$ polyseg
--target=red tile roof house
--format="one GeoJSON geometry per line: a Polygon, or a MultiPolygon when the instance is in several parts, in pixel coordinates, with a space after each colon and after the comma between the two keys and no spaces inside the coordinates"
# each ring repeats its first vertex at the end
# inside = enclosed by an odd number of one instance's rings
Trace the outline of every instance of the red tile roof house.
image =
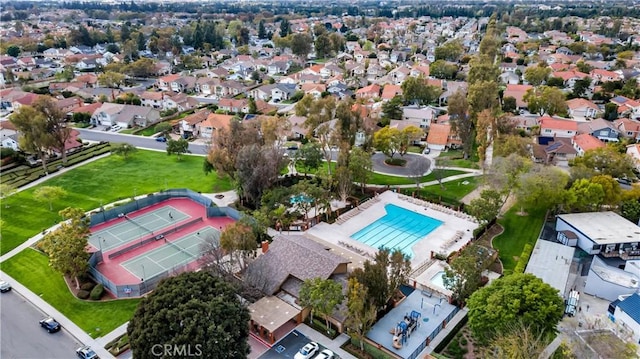
{"type": "Polygon", "coordinates": [[[583,156],[585,152],[593,149],[602,148],[606,146],[603,142],[593,136],[589,134],[581,134],[573,137],[572,144],[578,155],[579,156],[583,156]]]}
{"type": "Polygon", "coordinates": [[[204,121],[200,122],[195,125],[197,132],[201,138],[212,142],[215,140],[216,132],[222,129],[227,130],[229,129],[232,119],[233,121],[234,116],[221,114],[211,113],[204,121]]]}
{"type": "Polygon", "coordinates": [[[203,111],[198,111],[192,114],[185,117],[179,121],[179,130],[181,135],[189,137],[189,136],[198,137],[198,133],[196,127],[196,125],[203,121],[207,119],[207,118],[212,112],[207,110],[201,110],[203,111]]]}
{"type": "Polygon", "coordinates": [[[519,109],[527,109],[527,103],[522,99],[528,90],[534,87],[530,85],[518,85],[508,84],[503,94],[503,98],[508,97],[512,97],[516,99],[516,107],[519,109]]]}
{"type": "Polygon", "coordinates": [[[388,84],[384,86],[381,97],[384,101],[388,101],[390,100],[397,95],[402,95],[402,91],[401,86],[398,85],[388,84]]]}
{"type": "Polygon", "coordinates": [[[180,78],[180,74],[173,74],[164,76],[158,78],[156,82],[156,87],[161,90],[166,91],[172,90],[171,89],[171,83],[176,80],[180,78]]]}
{"type": "Polygon", "coordinates": [[[443,150],[447,148],[456,148],[460,146],[461,142],[458,136],[452,133],[451,129],[451,125],[447,124],[437,124],[433,123],[429,128],[429,132],[427,138],[427,144],[429,148],[436,150],[443,150]]]}
{"type": "Polygon", "coordinates": [[[556,137],[552,141],[542,142],[540,137],[538,140],[542,143],[533,143],[533,155],[535,163],[553,164],[564,167],[568,167],[568,162],[576,157],[577,151],[572,145],[572,138],[556,137]]]}
{"type": "Polygon", "coordinates": [[[623,96],[617,96],[609,100],[619,106],[618,113],[622,115],[628,114],[632,118],[636,119],[640,118],[640,102],[627,98],[623,96]]]}
{"type": "Polygon", "coordinates": [[[553,72],[550,77],[559,77],[563,79],[564,84],[565,88],[573,88],[576,80],[580,80],[590,76],[589,75],[576,70],[570,70],[566,71],[553,72]]]}
{"type": "Polygon", "coordinates": [[[618,131],[622,137],[631,139],[636,141],[640,141],[640,121],[636,120],[629,119],[623,118],[613,120],[613,124],[618,131]]]}
{"type": "Polygon", "coordinates": [[[562,120],[549,117],[543,117],[539,119],[540,129],[540,135],[546,137],[557,137],[570,138],[574,137],[577,133],[578,129],[578,122],[571,120],[562,120]]]}
{"type": "Polygon", "coordinates": [[[380,92],[381,90],[380,86],[376,84],[372,84],[372,85],[367,86],[360,89],[356,91],[356,98],[361,99],[373,99],[380,96],[380,92]]]}
{"type": "Polygon", "coordinates": [[[569,114],[573,119],[580,120],[584,120],[591,119],[595,118],[600,110],[596,104],[586,99],[580,98],[576,98],[566,101],[569,112],[568,110],[569,114]]]}

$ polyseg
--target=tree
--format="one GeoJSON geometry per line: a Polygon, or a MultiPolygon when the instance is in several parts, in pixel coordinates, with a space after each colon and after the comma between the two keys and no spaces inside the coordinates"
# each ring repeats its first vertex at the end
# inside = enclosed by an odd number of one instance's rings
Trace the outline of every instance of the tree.
{"type": "Polygon", "coordinates": [[[392,252],[389,248],[381,247],[376,254],[373,262],[368,260],[364,262],[363,269],[355,269],[351,276],[355,278],[367,288],[368,296],[367,301],[377,309],[381,309],[385,307],[390,299],[395,293],[401,284],[407,280],[410,269],[410,259],[397,248],[392,252]]]}
{"type": "Polygon", "coordinates": [[[349,334],[356,337],[360,343],[360,347],[361,351],[364,351],[364,337],[371,327],[371,325],[375,322],[376,316],[375,308],[368,303],[366,299],[368,297],[367,288],[363,285],[355,278],[349,278],[347,285],[347,309],[345,325],[349,334]]]}
{"type": "Polygon", "coordinates": [[[353,186],[353,179],[352,174],[348,166],[342,165],[338,165],[334,173],[333,178],[336,188],[336,192],[341,201],[345,202],[350,193],[353,186]]]}
{"type": "Polygon", "coordinates": [[[399,136],[397,141],[399,145],[398,153],[403,157],[407,152],[409,147],[413,142],[421,139],[424,135],[424,131],[418,127],[413,125],[410,125],[401,130],[398,135],[399,136]]]}
{"type": "Polygon", "coordinates": [[[420,184],[423,176],[427,173],[430,168],[430,162],[422,158],[418,159],[420,160],[416,160],[409,162],[408,167],[409,173],[411,177],[415,182],[417,188],[420,188],[420,184]]]}
{"type": "Polygon", "coordinates": [[[482,288],[471,295],[467,303],[469,310],[469,326],[474,336],[482,343],[486,343],[501,333],[507,332],[509,328],[521,321],[529,324],[534,335],[554,333],[558,322],[562,319],[564,312],[563,299],[559,296],[558,291],[532,274],[515,273],[493,281],[491,285],[482,288]]]}
{"type": "Polygon", "coordinates": [[[261,19],[258,26],[258,38],[261,39],[267,39],[267,35],[263,19],[261,19]]]}
{"type": "Polygon", "coordinates": [[[435,86],[427,85],[424,77],[421,76],[417,77],[408,77],[401,85],[405,102],[407,104],[427,105],[437,99],[441,95],[441,90],[435,86]]]}
{"type": "Polygon", "coordinates": [[[332,44],[328,33],[324,33],[316,37],[314,44],[315,52],[317,58],[324,58],[331,54],[332,50],[332,44]]]}
{"type": "Polygon", "coordinates": [[[515,98],[511,96],[507,96],[503,98],[503,102],[502,109],[504,112],[508,112],[515,113],[515,112],[517,108],[517,103],[515,98]]]}
{"type": "Polygon", "coordinates": [[[465,159],[470,156],[473,145],[473,124],[472,119],[469,115],[469,105],[465,93],[459,89],[452,95],[448,99],[448,108],[451,127],[451,131],[458,134],[462,142],[463,155],[465,159]]]}
{"type": "Polygon", "coordinates": [[[469,74],[467,80],[470,85],[482,82],[488,82],[497,83],[500,72],[498,68],[494,63],[493,58],[481,54],[473,57],[468,65],[470,65],[469,74]]]}
{"type": "Polygon", "coordinates": [[[281,149],[270,146],[261,147],[255,144],[241,147],[237,155],[235,165],[235,177],[240,195],[245,199],[249,200],[253,203],[259,203],[261,197],[264,190],[272,186],[275,182],[284,166],[284,157],[281,149]]]}
{"type": "Polygon", "coordinates": [[[158,123],[154,128],[155,133],[160,133],[161,135],[166,136],[172,132],[173,128],[173,127],[170,122],[166,121],[165,121],[158,123]]]}
{"type": "Polygon", "coordinates": [[[125,42],[130,39],[131,32],[130,28],[130,24],[128,21],[122,24],[120,31],[120,41],[124,43],[125,42]]]}
{"type": "Polygon", "coordinates": [[[522,157],[526,157],[529,156],[529,147],[531,144],[531,139],[526,137],[522,137],[519,135],[515,135],[508,134],[504,135],[500,135],[494,142],[493,153],[494,157],[506,157],[512,154],[516,154],[522,157]]]}
{"type": "Polygon", "coordinates": [[[503,198],[504,198],[503,203],[507,201],[512,192],[516,190],[518,185],[521,174],[528,172],[532,165],[532,162],[527,158],[513,153],[505,157],[494,157],[492,164],[487,174],[488,177],[487,182],[489,184],[490,188],[502,194],[503,198]]]}
{"type": "Polygon", "coordinates": [[[20,55],[21,51],[20,47],[16,45],[9,45],[6,49],[5,51],[7,55],[13,57],[17,57],[20,55]]]}
{"type": "Polygon", "coordinates": [[[524,74],[524,78],[530,85],[535,86],[539,86],[543,84],[548,78],[552,71],[550,67],[546,66],[546,63],[542,63],[537,66],[531,66],[527,67],[524,74]]]}
{"type": "Polygon", "coordinates": [[[577,172],[581,172],[586,173],[590,176],[599,175],[608,175],[614,178],[618,178],[633,177],[634,163],[630,156],[616,151],[611,147],[604,147],[586,151],[583,156],[577,157],[572,161],[570,161],[571,171],[572,175],[577,172]]]}
{"type": "Polygon", "coordinates": [[[323,155],[320,145],[316,142],[309,142],[301,146],[296,155],[297,161],[300,161],[304,168],[304,175],[306,176],[309,171],[315,170],[319,168],[322,163],[323,155]]]}
{"type": "Polygon", "coordinates": [[[581,97],[585,96],[586,92],[590,88],[592,81],[589,77],[584,77],[586,78],[580,79],[575,81],[571,95],[572,98],[581,97]]]}
{"type": "Polygon", "coordinates": [[[528,89],[522,99],[527,103],[529,110],[533,113],[537,113],[542,116],[542,115],[546,114],[550,116],[557,115],[566,115],[567,107],[564,95],[560,89],[554,87],[542,86],[540,88],[528,89]]]}
{"type": "Polygon", "coordinates": [[[503,204],[503,195],[498,191],[491,189],[486,189],[481,192],[480,197],[472,200],[469,205],[465,206],[467,212],[481,223],[487,223],[497,217],[503,204]]]}
{"type": "Polygon", "coordinates": [[[499,108],[499,91],[497,82],[490,82],[482,81],[470,85],[467,96],[470,110],[473,116],[478,116],[476,115],[485,110],[489,110],[493,111],[499,108]]]}
{"type": "Polygon", "coordinates": [[[591,178],[591,183],[597,184],[601,186],[604,192],[604,196],[602,204],[612,206],[618,205],[621,200],[622,196],[622,192],[621,188],[619,184],[615,179],[608,175],[597,175],[591,178]]]}
{"type": "Polygon", "coordinates": [[[285,37],[289,35],[291,32],[290,22],[286,19],[283,19],[280,23],[280,35],[281,37],[285,37]]]}
{"type": "Polygon", "coordinates": [[[574,182],[567,192],[565,199],[565,205],[573,211],[582,212],[587,212],[596,210],[602,203],[604,199],[604,191],[601,184],[593,183],[586,179],[579,179],[574,182]]]}
{"type": "Polygon", "coordinates": [[[429,65],[430,71],[429,70],[430,75],[436,78],[443,79],[454,79],[458,71],[458,66],[454,64],[450,64],[443,60],[437,60],[429,65]]]}
{"type": "MultiPolygon", "coordinates": [[[[387,102],[383,103],[382,107],[383,113],[383,118],[387,120],[393,119],[398,120],[402,119],[403,114],[402,105],[402,96],[397,95],[387,102]]],[[[384,125],[388,125],[388,121],[387,123],[384,125]]]]}
{"type": "Polygon", "coordinates": [[[203,358],[224,358],[237,359],[246,358],[251,349],[248,343],[250,317],[248,309],[239,301],[235,288],[220,278],[205,271],[186,273],[163,280],[154,291],[140,302],[127,328],[132,352],[137,358],[156,358],[158,353],[158,343],[175,348],[187,349],[203,358]]]}
{"type": "Polygon", "coordinates": [[[107,71],[98,76],[98,83],[102,86],[113,88],[119,88],[124,82],[125,76],[124,74],[112,71],[107,71]]]}
{"type": "Polygon", "coordinates": [[[47,151],[51,141],[50,134],[46,132],[46,120],[43,114],[38,111],[33,107],[29,106],[21,106],[9,119],[16,127],[20,135],[19,140],[20,148],[28,153],[36,154],[41,160],[46,174],[47,171],[47,151]]]}
{"type": "Polygon", "coordinates": [[[409,256],[405,254],[399,249],[395,249],[391,251],[385,248],[381,248],[377,253],[376,260],[383,256],[388,256],[388,268],[389,290],[390,297],[394,295],[401,285],[407,282],[411,269],[411,264],[409,256]]]}
{"type": "Polygon", "coordinates": [[[330,279],[314,278],[305,280],[300,289],[299,296],[300,301],[303,306],[311,308],[311,314],[313,320],[313,313],[317,312],[325,317],[327,328],[330,328],[329,317],[331,314],[343,300],[342,287],[339,283],[330,279]]]}
{"type": "Polygon", "coordinates": [[[477,245],[470,245],[464,249],[450,261],[450,267],[445,269],[443,277],[443,282],[445,287],[452,291],[452,298],[461,306],[463,306],[467,298],[477,290],[482,284],[482,273],[486,267],[486,263],[489,256],[487,248],[477,245]]]}
{"type": "MultiPolygon", "coordinates": [[[[483,357],[500,359],[527,358],[538,358],[547,346],[548,340],[541,334],[533,334],[531,327],[527,324],[520,321],[513,325],[509,325],[503,332],[496,335],[485,349],[483,357]]],[[[569,355],[565,357],[573,357],[569,355]]]]}
{"type": "Polygon", "coordinates": [[[48,203],[50,211],[53,211],[53,202],[66,196],[67,192],[61,187],[55,186],[43,186],[35,190],[33,195],[36,200],[40,202],[48,203]]]}
{"type": "Polygon", "coordinates": [[[640,219],[640,202],[636,199],[628,199],[621,202],[620,207],[620,212],[623,217],[634,223],[639,223],[640,219]]]}
{"type": "Polygon", "coordinates": [[[207,156],[207,160],[219,175],[227,175],[232,179],[236,179],[236,161],[242,147],[261,144],[262,141],[259,129],[254,126],[245,125],[248,123],[232,120],[228,129],[222,128],[216,131],[212,140],[212,147],[207,156]]]}
{"type": "Polygon", "coordinates": [[[239,221],[227,226],[220,236],[220,246],[230,255],[232,262],[239,263],[241,270],[247,269],[248,259],[255,251],[257,246],[257,239],[251,227],[239,221]]]}
{"type": "Polygon", "coordinates": [[[349,171],[354,181],[360,184],[361,192],[363,193],[368,180],[370,178],[373,165],[372,163],[371,154],[359,147],[354,147],[351,151],[349,155],[349,159],[348,164],[349,171]]]}
{"type": "Polygon", "coordinates": [[[187,153],[189,144],[187,140],[183,138],[177,139],[179,140],[168,139],[167,144],[166,150],[168,155],[176,154],[178,161],[181,161],[183,153],[187,153]]]}
{"type": "Polygon", "coordinates": [[[306,59],[308,55],[311,50],[311,46],[313,42],[312,37],[305,33],[296,33],[291,36],[291,43],[290,45],[292,53],[297,56],[303,60],[307,60],[306,59]]]}
{"type": "Polygon", "coordinates": [[[125,160],[132,154],[136,152],[137,148],[134,146],[130,144],[126,143],[112,143],[111,146],[111,153],[122,156],[125,160]]]}
{"type": "Polygon", "coordinates": [[[603,117],[605,120],[612,121],[616,120],[618,117],[618,107],[615,103],[611,102],[607,102],[609,103],[606,103],[604,109],[605,109],[603,117]]]}
{"type": "Polygon", "coordinates": [[[66,126],[66,114],[57,106],[57,101],[50,97],[46,96],[47,97],[39,97],[33,104],[34,109],[43,115],[45,123],[44,124],[44,130],[48,135],[46,136],[47,144],[61,154],[62,158],[63,164],[67,163],[66,145],[71,136],[71,128],[66,126]]]}
{"type": "Polygon", "coordinates": [[[519,176],[516,192],[521,208],[521,212],[525,208],[551,208],[563,202],[565,194],[565,189],[569,180],[569,176],[561,170],[555,167],[548,167],[540,165],[535,165],[530,171],[519,176]]]}
{"type": "Polygon", "coordinates": [[[373,142],[375,148],[383,153],[387,156],[391,158],[398,152],[400,151],[401,143],[401,131],[394,127],[392,128],[387,126],[374,133],[374,137],[373,142]]]}
{"type": "MultiPolygon", "coordinates": [[[[49,257],[49,265],[56,271],[74,278],[76,283],[76,288],[80,288],[78,277],[87,272],[89,264],[88,260],[90,256],[86,249],[90,233],[89,224],[89,220],[82,209],[74,208],[66,208],[58,213],[66,220],[61,223],[59,228],[45,235],[40,245],[43,250],[49,257]]],[[[47,188],[42,186],[40,189],[47,188]]]]}
{"type": "Polygon", "coordinates": [[[435,60],[442,60],[451,61],[453,62],[458,61],[461,56],[464,52],[464,49],[460,40],[459,39],[455,39],[447,42],[440,46],[435,48],[435,60]]]}

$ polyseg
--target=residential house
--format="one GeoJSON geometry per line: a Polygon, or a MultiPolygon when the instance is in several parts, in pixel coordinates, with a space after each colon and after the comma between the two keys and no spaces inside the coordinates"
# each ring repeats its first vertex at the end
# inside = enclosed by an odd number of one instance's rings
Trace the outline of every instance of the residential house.
{"type": "Polygon", "coordinates": [[[156,91],[146,91],[139,95],[141,102],[142,106],[150,107],[163,110],[164,108],[163,97],[164,99],[164,92],[156,91]]]}
{"type": "Polygon", "coordinates": [[[429,128],[429,132],[427,136],[427,145],[430,149],[437,150],[443,150],[449,148],[456,148],[460,147],[462,143],[460,139],[456,134],[452,132],[450,124],[440,124],[432,123],[429,128]]]}
{"type": "Polygon", "coordinates": [[[356,91],[356,98],[359,99],[372,100],[380,96],[381,87],[377,84],[371,84],[371,85],[361,88],[356,91]]]}
{"type": "Polygon", "coordinates": [[[569,115],[574,119],[582,121],[595,118],[600,111],[597,105],[591,101],[583,98],[575,98],[570,100],[566,101],[567,106],[569,115]]]}
{"type": "Polygon", "coordinates": [[[590,72],[589,76],[594,80],[600,83],[605,82],[622,80],[622,76],[619,74],[615,72],[602,69],[595,68],[590,72]]]}
{"type": "Polygon", "coordinates": [[[576,149],[573,147],[571,138],[563,137],[545,137],[539,136],[537,139],[537,143],[534,143],[532,147],[532,155],[533,159],[536,163],[551,164],[563,167],[568,167],[568,162],[576,157],[577,153],[576,149]]]}
{"type": "Polygon", "coordinates": [[[170,82],[170,90],[174,92],[190,92],[195,90],[196,78],[189,76],[182,76],[177,78],[170,82]]]}
{"type": "Polygon", "coordinates": [[[527,134],[531,134],[535,128],[539,128],[539,120],[540,116],[536,115],[518,115],[516,116],[510,116],[509,119],[514,126],[516,130],[521,131],[527,134]]]}
{"type": "Polygon", "coordinates": [[[248,104],[248,99],[239,99],[221,98],[218,103],[218,108],[229,113],[249,113],[248,104]]]}
{"type": "Polygon", "coordinates": [[[66,114],[71,112],[73,110],[80,107],[84,104],[83,100],[77,97],[70,97],[68,98],[58,99],[56,103],[56,105],[62,112],[66,114]]]}
{"type": "Polygon", "coordinates": [[[586,122],[582,122],[578,124],[578,134],[588,134],[595,137],[601,141],[608,142],[617,142],[620,140],[618,138],[620,134],[614,123],[605,120],[601,118],[586,122]]]}
{"type": "Polygon", "coordinates": [[[440,106],[444,105],[448,102],[448,98],[452,95],[459,91],[465,94],[467,93],[468,83],[464,81],[442,81],[442,88],[443,92],[440,95],[438,101],[440,106]]]}
{"type": "Polygon", "coordinates": [[[221,129],[228,130],[231,122],[235,116],[214,113],[210,113],[205,120],[200,122],[196,123],[195,127],[199,137],[203,139],[211,142],[215,141],[216,131],[223,130],[221,129]]]}
{"type": "Polygon", "coordinates": [[[14,150],[14,151],[18,151],[19,147],[18,140],[18,132],[15,126],[11,122],[7,120],[2,120],[4,121],[0,121],[0,147],[5,148],[10,148],[14,150]]]}
{"type": "Polygon", "coordinates": [[[91,120],[92,124],[99,126],[104,126],[109,127],[117,125],[123,128],[130,128],[135,126],[144,127],[160,121],[160,114],[158,110],[149,107],[111,103],[104,103],[99,108],[94,111],[91,120]]]}
{"type": "Polygon", "coordinates": [[[560,71],[552,73],[551,77],[558,77],[563,79],[564,87],[567,88],[573,88],[577,80],[581,80],[585,78],[589,77],[589,75],[581,72],[574,69],[575,70],[560,71]]]}
{"type": "Polygon", "coordinates": [[[183,93],[178,93],[168,92],[164,94],[163,104],[165,109],[176,109],[181,112],[197,107],[199,103],[195,98],[188,96],[183,93]]]}
{"type": "Polygon", "coordinates": [[[287,100],[295,94],[297,86],[295,84],[275,83],[277,84],[264,85],[252,90],[247,94],[257,100],[263,100],[268,101],[279,102],[287,100]]]}
{"type": "Polygon", "coordinates": [[[199,134],[196,126],[206,119],[212,113],[208,110],[201,110],[187,116],[180,120],[179,124],[179,128],[180,134],[183,138],[194,137],[198,137],[199,134]]]}
{"type": "Polygon", "coordinates": [[[640,121],[631,119],[624,118],[620,118],[613,121],[613,124],[618,131],[621,136],[635,141],[640,141],[640,121]]]}
{"type": "Polygon", "coordinates": [[[309,130],[305,123],[307,118],[303,116],[292,115],[287,118],[289,132],[287,135],[288,139],[294,140],[298,140],[304,138],[309,134],[309,130]]]}
{"type": "Polygon", "coordinates": [[[301,92],[302,90],[305,94],[309,94],[312,96],[316,99],[320,99],[322,95],[326,90],[326,85],[322,84],[314,84],[310,83],[312,84],[303,84],[301,87],[301,92]]]}
{"type": "Polygon", "coordinates": [[[403,92],[401,86],[392,84],[386,84],[383,89],[381,97],[383,101],[388,101],[395,97],[396,96],[402,96],[403,92]]]}
{"type": "Polygon", "coordinates": [[[411,69],[410,68],[403,65],[392,70],[388,73],[387,77],[393,84],[398,85],[402,84],[403,83],[405,79],[409,77],[411,73],[411,69]]]}
{"type": "Polygon", "coordinates": [[[541,117],[539,121],[540,127],[540,136],[547,137],[557,137],[570,138],[574,137],[577,133],[578,128],[578,124],[576,121],[563,119],[558,119],[546,116],[547,117],[541,117]]]}
{"type": "Polygon", "coordinates": [[[500,81],[505,84],[516,85],[520,83],[520,76],[514,72],[509,71],[505,72],[504,72],[499,75],[500,81]]]}
{"type": "Polygon", "coordinates": [[[159,77],[156,81],[156,87],[161,90],[164,91],[170,91],[171,89],[171,83],[181,77],[179,74],[169,74],[171,75],[167,75],[159,77]]]}
{"type": "Polygon", "coordinates": [[[640,101],[633,100],[623,96],[616,96],[609,101],[615,103],[618,107],[618,111],[619,115],[623,116],[627,116],[634,119],[640,119],[640,101]]]}
{"type": "Polygon", "coordinates": [[[523,98],[527,91],[533,88],[533,86],[529,85],[507,84],[505,91],[504,90],[503,98],[512,97],[516,99],[516,105],[517,109],[527,109],[527,104],[523,98]]]}
{"type": "Polygon", "coordinates": [[[578,156],[583,156],[587,151],[606,147],[604,143],[597,138],[588,133],[585,133],[574,136],[572,140],[572,144],[577,153],[578,156]]]}
{"type": "MultiPolygon", "coordinates": [[[[276,296],[282,298],[290,298],[295,302],[300,296],[300,290],[304,281],[317,278],[325,280],[330,279],[336,280],[342,284],[346,279],[350,261],[330,250],[324,246],[302,235],[277,235],[268,246],[265,253],[259,256],[249,264],[244,276],[245,282],[260,290],[269,296],[276,296]]],[[[341,332],[344,316],[337,311],[328,318],[341,332]]],[[[260,316],[255,316],[256,321],[260,320],[260,316]]],[[[275,308],[267,308],[269,312],[275,308]]],[[[261,328],[261,332],[268,328],[261,328]]],[[[267,323],[258,323],[262,326],[267,323]]],[[[267,336],[272,337],[272,332],[267,336]]]]}
{"type": "Polygon", "coordinates": [[[409,122],[417,127],[422,128],[429,128],[433,120],[437,115],[437,111],[432,107],[425,107],[407,106],[402,108],[403,113],[402,118],[405,121],[409,122]]]}

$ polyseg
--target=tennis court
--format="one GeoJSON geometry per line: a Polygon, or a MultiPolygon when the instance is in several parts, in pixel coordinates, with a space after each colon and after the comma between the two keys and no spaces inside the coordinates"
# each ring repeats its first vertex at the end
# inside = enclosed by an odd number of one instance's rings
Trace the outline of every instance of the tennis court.
{"type": "Polygon", "coordinates": [[[174,268],[194,261],[201,257],[202,247],[208,238],[215,237],[217,240],[220,236],[220,232],[212,227],[208,226],[190,233],[174,241],[168,242],[164,245],[146,253],[121,263],[120,265],[137,277],[142,279],[151,278],[159,274],[169,271],[174,268]]]}
{"type": "Polygon", "coordinates": [[[126,243],[139,239],[143,236],[150,236],[155,232],[171,226],[191,217],[190,215],[180,211],[174,207],[168,205],[140,215],[128,215],[124,217],[124,220],[114,225],[92,233],[89,239],[89,243],[95,247],[105,252],[118,247],[126,243]]]}

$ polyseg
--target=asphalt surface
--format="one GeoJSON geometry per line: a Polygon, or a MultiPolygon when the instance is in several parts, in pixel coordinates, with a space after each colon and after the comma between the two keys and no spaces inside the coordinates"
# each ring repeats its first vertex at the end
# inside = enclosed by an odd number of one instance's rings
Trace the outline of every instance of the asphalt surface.
{"type": "MultiPolygon", "coordinates": [[[[166,143],[157,141],[153,138],[148,137],[131,135],[114,132],[85,129],[77,129],[80,133],[80,138],[84,140],[93,141],[100,141],[115,142],[128,143],[136,147],[166,151],[166,143]]],[[[190,153],[202,155],[207,154],[207,146],[200,144],[190,143],[189,146],[190,153]]]]}
{"type": "Polygon", "coordinates": [[[47,316],[14,290],[0,295],[0,357],[4,359],[61,358],[67,359],[77,357],[75,350],[82,345],[63,328],[58,332],[49,334],[45,329],[40,327],[38,321],[47,316]]]}
{"type": "Polygon", "coordinates": [[[377,152],[372,155],[372,161],[373,171],[399,176],[409,176],[407,177],[416,176],[412,172],[412,162],[426,162],[423,168],[429,169],[431,165],[430,160],[424,156],[412,153],[408,153],[401,157],[396,154],[393,158],[401,158],[407,161],[405,166],[395,166],[387,165],[384,161],[388,158],[384,153],[377,152]]]}
{"type": "MultiPolygon", "coordinates": [[[[295,354],[305,345],[311,341],[308,337],[296,330],[293,331],[276,343],[275,343],[273,347],[259,357],[259,359],[273,359],[294,358],[295,354]]],[[[322,350],[327,348],[319,343],[319,349],[314,357],[322,350]]]]}

